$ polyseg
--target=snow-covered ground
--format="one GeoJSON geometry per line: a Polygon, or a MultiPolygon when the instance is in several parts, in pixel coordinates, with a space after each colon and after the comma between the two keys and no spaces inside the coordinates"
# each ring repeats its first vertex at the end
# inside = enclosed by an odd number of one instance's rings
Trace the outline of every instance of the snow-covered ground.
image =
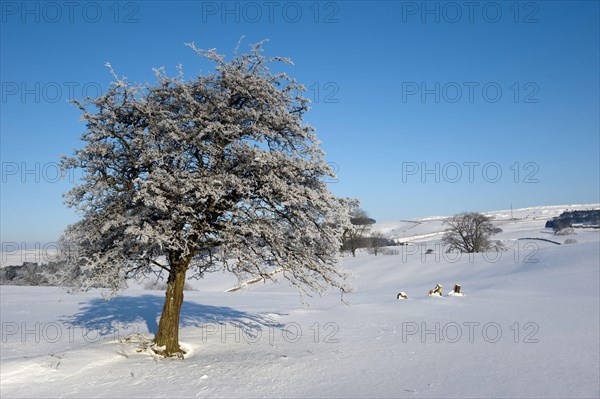
{"type": "MultiPolygon", "coordinates": [[[[442,231],[441,218],[427,218],[409,222],[378,223],[375,228],[387,235],[405,239],[410,245],[388,248],[388,256],[363,254],[343,259],[342,266],[352,272],[355,292],[345,297],[349,304],[342,303],[336,291],[308,301],[311,307],[302,306],[297,293],[286,284],[258,283],[232,293],[223,292],[237,282],[220,272],[190,283],[194,290],[186,291],[179,336],[188,352],[185,361],[160,359],[136,350],[138,343],[118,342],[134,332],[150,335],[156,331],[164,294],[134,285],[112,301],[104,301],[99,292],[72,295],[59,288],[0,286],[2,334],[0,364],[1,397],[423,397],[599,397],[600,330],[600,230],[578,229],[576,235],[556,236],[544,227],[545,221],[567,209],[563,206],[515,210],[511,221],[510,210],[492,213],[504,231],[498,236],[509,249],[500,254],[451,257],[438,247],[440,235],[423,236],[442,231]],[[444,298],[426,296],[437,282],[444,286],[444,298]],[[456,282],[462,285],[464,297],[445,297],[456,282]],[[395,299],[400,290],[410,295],[408,300],[395,299]],[[578,243],[564,245],[569,237],[578,243]]],[[[590,205],[568,209],[590,209],[590,205]]]]}

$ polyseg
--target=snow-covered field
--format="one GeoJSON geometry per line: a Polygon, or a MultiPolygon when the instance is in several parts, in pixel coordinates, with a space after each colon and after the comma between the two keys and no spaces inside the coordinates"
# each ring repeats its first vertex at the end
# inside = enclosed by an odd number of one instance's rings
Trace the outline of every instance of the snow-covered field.
{"type": "MultiPolygon", "coordinates": [[[[232,293],[223,292],[237,283],[231,277],[218,273],[190,283],[194,290],[186,291],[179,336],[188,352],[185,361],[158,359],[137,350],[139,344],[122,340],[134,332],[149,335],[156,331],[164,296],[163,292],[146,290],[136,284],[111,301],[104,301],[99,292],[71,295],[60,288],[0,286],[2,335],[1,340],[0,375],[1,397],[450,397],[600,397],[600,328],[600,231],[579,228],[573,236],[554,236],[544,221],[566,210],[567,206],[530,208],[511,211],[493,212],[503,232],[497,236],[508,248],[498,258],[494,254],[456,257],[444,253],[439,245],[442,218],[426,218],[414,221],[378,223],[374,228],[409,245],[387,248],[387,256],[363,254],[355,258],[344,257],[342,265],[353,273],[354,293],[344,297],[350,304],[341,303],[339,293],[331,292],[320,298],[309,299],[310,307],[301,305],[297,292],[286,284],[258,283],[232,293]],[[440,282],[446,295],[456,282],[462,285],[465,297],[427,297],[427,292],[440,282]],[[395,299],[400,290],[410,295],[408,301],[395,299]],[[578,243],[564,245],[569,237],[578,243]]],[[[597,206],[584,205],[568,209],[589,209],[597,206]]]]}

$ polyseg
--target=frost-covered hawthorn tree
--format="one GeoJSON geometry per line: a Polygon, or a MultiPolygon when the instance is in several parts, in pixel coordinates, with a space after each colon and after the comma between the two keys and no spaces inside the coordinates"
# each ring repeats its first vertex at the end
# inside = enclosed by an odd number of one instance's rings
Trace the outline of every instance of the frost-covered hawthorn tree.
{"type": "Polygon", "coordinates": [[[349,225],[349,210],[353,201],[335,198],[326,187],[325,180],[333,176],[333,171],[325,161],[312,127],[303,122],[303,115],[308,109],[308,100],[301,95],[305,88],[284,73],[271,74],[269,65],[274,62],[291,63],[288,59],[264,57],[261,43],[251,46],[251,51],[228,60],[214,50],[199,50],[192,44],[188,45],[201,56],[215,63],[215,71],[186,82],[181,73],[175,78],[167,77],[162,69],[156,69],[157,83],[144,86],[132,84],[112,72],[115,79],[105,94],[76,103],[82,111],[87,127],[81,138],[86,144],[63,161],[64,168],[82,168],[84,178],[66,196],[67,205],[80,209],[83,217],[64,232],[63,240],[69,247],[69,265],[78,269],[78,283],[82,288],[107,287],[117,290],[123,287],[127,278],[142,276],[160,270],[168,275],[165,301],[155,339],[155,350],[165,356],[182,355],[178,340],[179,320],[186,274],[198,277],[216,264],[242,279],[254,277],[271,278],[271,272],[276,269],[304,294],[319,293],[331,286],[347,292],[346,275],[337,265],[342,235],[349,225]]]}
{"type": "Polygon", "coordinates": [[[447,247],[448,251],[455,251],[467,253],[473,253],[502,250],[503,246],[499,241],[489,239],[493,235],[502,232],[502,229],[495,227],[491,219],[483,214],[474,212],[466,212],[452,216],[443,222],[450,226],[441,240],[447,247]]]}

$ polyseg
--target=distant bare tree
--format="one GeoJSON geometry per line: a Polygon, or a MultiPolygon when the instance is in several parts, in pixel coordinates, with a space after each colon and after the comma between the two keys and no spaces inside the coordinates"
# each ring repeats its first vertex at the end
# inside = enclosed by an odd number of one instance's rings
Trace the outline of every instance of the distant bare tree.
{"type": "Polygon", "coordinates": [[[386,240],[382,233],[380,232],[374,232],[371,236],[371,248],[372,250],[374,255],[377,256],[379,252],[379,249],[386,244],[386,240]]]}
{"type": "Polygon", "coordinates": [[[573,232],[571,220],[572,219],[566,218],[562,219],[556,219],[553,224],[553,229],[554,235],[567,235],[573,232]]]}
{"type": "Polygon", "coordinates": [[[370,229],[371,225],[375,223],[374,219],[369,218],[367,212],[363,209],[357,207],[351,211],[350,216],[351,226],[344,231],[344,248],[349,250],[353,256],[356,256],[356,249],[367,246],[366,243],[367,238],[366,235],[370,229]]]}
{"type": "Polygon", "coordinates": [[[491,236],[501,232],[502,229],[495,227],[490,218],[482,214],[474,212],[466,212],[454,216],[446,220],[444,223],[450,226],[443,238],[442,242],[447,245],[449,251],[457,251],[467,253],[483,252],[495,250],[501,250],[503,247],[500,241],[490,240],[491,236]]]}

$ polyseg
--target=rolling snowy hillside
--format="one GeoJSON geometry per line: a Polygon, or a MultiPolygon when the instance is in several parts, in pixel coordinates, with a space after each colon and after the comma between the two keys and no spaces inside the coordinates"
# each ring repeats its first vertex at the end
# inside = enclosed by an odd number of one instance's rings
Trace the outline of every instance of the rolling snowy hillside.
{"type": "MultiPolygon", "coordinates": [[[[296,291],[285,283],[257,283],[233,293],[223,292],[237,281],[219,272],[189,283],[195,290],[186,291],[179,336],[188,352],[184,361],[159,359],[138,350],[140,344],[122,339],[136,332],[149,337],[156,330],[164,296],[162,291],[145,290],[137,283],[109,302],[102,299],[100,292],[71,295],[60,288],[0,286],[2,334],[0,365],[1,397],[437,397],[599,397],[600,354],[600,230],[594,229],[576,230],[577,235],[555,236],[543,224],[567,207],[528,208],[511,211],[492,212],[503,232],[497,236],[507,247],[505,253],[455,257],[445,253],[438,247],[443,218],[427,218],[413,221],[377,223],[376,230],[410,244],[389,248],[388,255],[375,257],[364,252],[355,258],[345,257],[341,265],[352,273],[355,292],[340,300],[340,294],[332,291],[320,298],[308,298],[309,306],[303,306],[296,291]],[[461,283],[465,297],[445,296],[455,283],[461,283]],[[437,282],[444,286],[444,297],[426,297],[437,282]],[[395,299],[400,290],[410,295],[408,300],[395,299]],[[564,245],[566,239],[575,239],[576,243],[564,245]]],[[[591,205],[569,206],[569,209],[590,209],[591,205]]]]}

